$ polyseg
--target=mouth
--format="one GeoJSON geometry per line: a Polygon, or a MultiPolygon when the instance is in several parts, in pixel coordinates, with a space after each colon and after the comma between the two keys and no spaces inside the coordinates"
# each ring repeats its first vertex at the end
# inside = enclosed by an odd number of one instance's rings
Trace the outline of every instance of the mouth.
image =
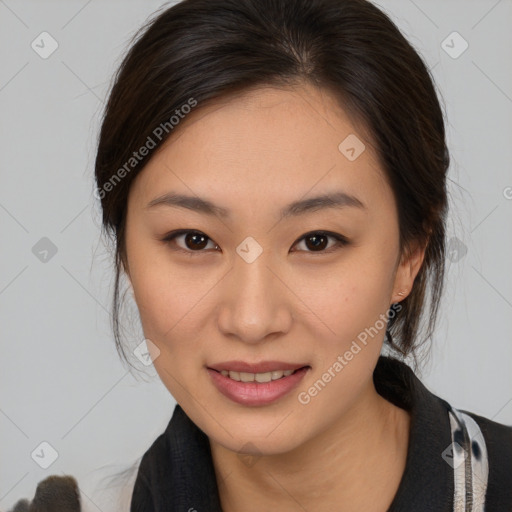
{"type": "Polygon", "coordinates": [[[215,370],[223,376],[238,382],[249,382],[266,383],[284,378],[289,376],[304,368],[308,368],[308,365],[292,370],[289,369],[285,370],[275,370],[267,372],[254,373],[250,372],[242,372],[230,370],[223,370],[219,371],[215,370]]]}
{"type": "Polygon", "coordinates": [[[239,404],[251,406],[265,405],[275,401],[291,392],[311,369],[311,365],[276,362],[268,362],[252,365],[238,361],[233,361],[206,367],[214,385],[221,394],[239,404]]]}

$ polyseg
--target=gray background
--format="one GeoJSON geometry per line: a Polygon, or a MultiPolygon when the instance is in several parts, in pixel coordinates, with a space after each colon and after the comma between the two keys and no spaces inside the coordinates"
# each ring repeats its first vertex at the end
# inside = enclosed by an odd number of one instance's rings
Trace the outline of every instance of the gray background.
{"type": "MultiPolygon", "coordinates": [[[[102,486],[116,486],[107,477],[135,462],[165,428],[175,403],[152,369],[139,364],[141,374],[132,374],[121,363],[114,348],[109,321],[112,266],[110,255],[101,238],[98,202],[93,196],[92,176],[97,132],[108,84],[132,34],[163,2],[155,0],[136,1],[54,1],[0,0],[0,145],[0,219],[2,235],[0,277],[1,360],[0,381],[0,510],[5,510],[21,497],[32,498],[37,482],[51,474],[72,474],[78,479],[85,511],[127,510],[128,496],[119,504],[102,486]],[[45,30],[59,43],[56,51],[44,60],[30,45],[45,30]],[[43,442],[49,443],[59,455],[48,469],[40,467],[52,454],[43,442]]],[[[454,405],[512,425],[512,275],[509,269],[512,258],[512,58],[512,1],[388,0],[378,4],[387,11],[430,66],[445,104],[449,123],[447,127],[452,159],[449,186],[452,212],[449,222],[448,286],[430,360],[421,376],[428,387],[454,405]],[[443,49],[448,44],[453,54],[462,48],[460,39],[446,38],[455,30],[470,44],[466,51],[455,59],[443,49]]],[[[137,324],[130,331],[133,348],[144,339],[137,324]]]]}

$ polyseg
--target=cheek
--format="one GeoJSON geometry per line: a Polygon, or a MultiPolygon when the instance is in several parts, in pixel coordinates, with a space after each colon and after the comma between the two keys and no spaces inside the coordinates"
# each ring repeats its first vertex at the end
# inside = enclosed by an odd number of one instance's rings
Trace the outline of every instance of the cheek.
{"type": "MultiPolygon", "coordinates": [[[[321,274],[317,275],[317,285],[315,293],[308,296],[318,316],[328,328],[321,327],[323,333],[315,346],[315,371],[298,391],[297,396],[300,411],[308,411],[307,418],[321,417],[327,422],[335,421],[338,416],[357,402],[362,393],[366,392],[371,381],[373,370],[379,357],[386,328],[389,292],[392,281],[392,258],[383,256],[379,259],[371,256],[372,251],[368,251],[366,257],[361,250],[355,258],[347,257],[336,272],[329,271],[330,278],[321,274]],[[335,402],[338,407],[331,407],[335,402]]],[[[313,419],[310,428],[316,428],[313,419]]]]}
{"type": "Polygon", "coordinates": [[[192,271],[185,271],[176,265],[172,265],[158,254],[143,253],[135,249],[130,255],[130,268],[135,300],[138,308],[145,336],[153,341],[158,346],[165,344],[168,351],[174,348],[165,341],[181,337],[182,332],[190,320],[191,314],[203,295],[208,279],[203,277],[202,283],[200,273],[192,271]]]}
{"type": "Polygon", "coordinates": [[[194,393],[194,380],[198,373],[203,352],[204,334],[198,327],[201,323],[198,318],[201,313],[201,298],[205,294],[206,279],[195,281],[189,273],[162,265],[157,265],[155,260],[150,263],[146,260],[137,266],[134,258],[134,276],[132,281],[137,305],[145,337],[155,344],[159,351],[153,361],[154,367],[163,383],[177,401],[183,403],[190,399],[189,393],[194,393]],[[187,381],[188,383],[185,390],[184,385],[187,381]]]}
{"type": "Polygon", "coordinates": [[[383,326],[380,317],[387,312],[393,279],[392,258],[365,256],[361,251],[340,260],[340,265],[319,266],[315,269],[296,273],[294,291],[307,307],[304,311],[305,318],[310,318],[309,324],[322,337],[325,348],[341,349],[368,329],[375,327],[380,331],[383,326]]]}

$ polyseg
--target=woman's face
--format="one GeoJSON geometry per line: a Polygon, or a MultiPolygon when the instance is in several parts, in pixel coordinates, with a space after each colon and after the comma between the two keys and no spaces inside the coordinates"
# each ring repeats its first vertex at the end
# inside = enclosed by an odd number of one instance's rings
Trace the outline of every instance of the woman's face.
{"type": "Polygon", "coordinates": [[[176,132],[138,175],[131,188],[128,203],[126,242],[128,271],[146,337],[159,349],[150,348],[159,377],[186,413],[212,440],[231,450],[253,451],[264,454],[283,453],[316,437],[366,403],[373,392],[372,373],[382,348],[388,309],[408,294],[421,261],[422,253],[406,261],[399,258],[399,230],[395,200],[370,144],[327,92],[306,86],[287,90],[264,88],[206,107],[199,106],[175,128],[176,132]],[[221,369],[256,374],[258,382],[238,382],[236,378],[251,379],[252,375],[227,374],[221,369]],[[170,195],[191,197],[187,207],[177,205],[170,195]],[[214,205],[213,213],[200,206],[198,197],[214,205]],[[177,230],[192,231],[169,240],[170,232],[177,230]],[[319,196],[333,196],[331,201],[312,201],[319,196]],[[288,376],[278,370],[292,370],[307,367],[288,376]],[[268,362],[257,368],[249,366],[268,362]]]}

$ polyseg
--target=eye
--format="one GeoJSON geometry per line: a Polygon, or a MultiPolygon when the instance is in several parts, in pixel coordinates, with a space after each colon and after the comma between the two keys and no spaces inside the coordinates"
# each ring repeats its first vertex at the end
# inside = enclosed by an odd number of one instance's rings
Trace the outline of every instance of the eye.
{"type": "Polygon", "coordinates": [[[349,242],[345,237],[336,233],[321,231],[317,231],[315,232],[311,232],[304,235],[294,244],[294,246],[298,243],[304,243],[307,252],[326,253],[330,253],[348,244],[349,242]],[[327,250],[326,248],[329,238],[335,241],[327,250]]]}
{"type": "MultiPolygon", "coordinates": [[[[208,239],[213,243],[205,234],[199,231],[187,230],[181,229],[183,230],[177,230],[169,233],[161,240],[172,245],[177,243],[175,240],[182,239],[184,246],[178,246],[178,248],[173,250],[186,253],[190,255],[195,255],[194,253],[206,252],[202,250],[207,246],[208,239]]],[[[219,247],[215,244],[214,244],[214,249],[219,247]]]]}
{"type": "MultiPolygon", "coordinates": [[[[173,247],[174,250],[192,255],[203,252],[207,246],[209,240],[213,245],[213,249],[219,249],[219,246],[212,241],[208,236],[199,231],[182,229],[173,231],[167,234],[161,241],[171,245],[178,245],[178,249],[173,247]],[[182,245],[176,243],[181,239],[182,245]]],[[[304,252],[321,253],[330,253],[350,243],[345,237],[336,233],[321,231],[316,231],[305,234],[293,244],[293,247],[300,243],[304,243],[306,248],[304,252]],[[334,240],[334,243],[328,246],[329,239],[334,240]]]]}

